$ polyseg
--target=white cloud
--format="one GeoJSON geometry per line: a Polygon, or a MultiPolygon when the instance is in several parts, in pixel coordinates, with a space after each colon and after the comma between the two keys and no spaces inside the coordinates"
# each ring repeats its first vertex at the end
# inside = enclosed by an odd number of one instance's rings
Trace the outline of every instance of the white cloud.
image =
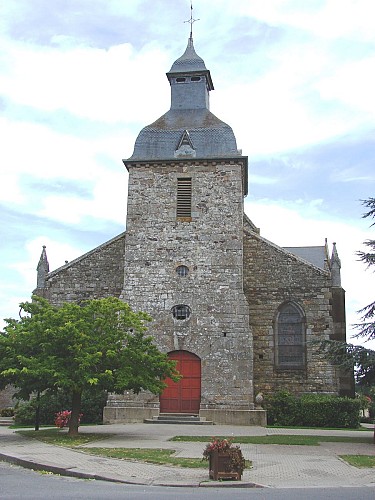
{"type": "MultiPolygon", "coordinates": [[[[233,24],[233,18],[242,15],[275,26],[282,27],[282,31],[276,39],[269,38],[264,46],[264,39],[250,47],[248,53],[241,51],[241,59],[234,57],[235,65],[228,67],[234,72],[229,79],[227,71],[218,75],[219,82],[212,96],[212,111],[234,127],[239,146],[249,155],[271,154],[305,146],[356,132],[373,126],[374,107],[373,90],[375,86],[374,60],[370,42],[375,42],[372,19],[375,7],[371,1],[329,0],[325,2],[274,1],[270,2],[244,1],[236,3],[236,13],[228,14],[233,24]]],[[[230,8],[221,3],[221,9],[230,8]]],[[[267,33],[267,25],[262,32],[267,33]]]]}
{"type": "Polygon", "coordinates": [[[103,171],[101,176],[96,176],[95,183],[92,193],[92,199],[83,199],[76,196],[72,196],[68,193],[59,195],[48,195],[43,198],[42,203],[42,209],[37,211],[37,215],[67,224],[72,224],[77,225],[85,222],[85,218],[90,217],[97,221],[105,219],[115,223],[119,223],[125,227],[126,213],[126,205],[127,195],[125,173],[112,174],[109,176],[103,171]]]}
{"type": "Polygon", "coordinates": [[[19,177],[17,174],[10,172],[3,172],[1,175],[0,201],[21,204],[25,202],[25,195],[21,191],[19,184],[19,177]]]}
{"type": "Polygon", "coordinates": [[[92,142],[71,135],[59,133],[54,131],[46,125],[42,125],[35,123],[21,122],[7,118],[0,118],[0,132],[3,141],[0,154],[3,159],[2,164],[2,173],[7,172],[21,174],[30,173],[43,179],[56,177],[80,179],[89,171],[94,171],[98,168],[92,157],[93,147],[92,142]]]}
{"type": "Polygon", "coordinates": [[[86,216],[112,220],[123,224],[125,220],[127,181],[126,170],[120,159],[131,154],[133,145],[133,135],[126,129],[108,137],[104,136],[95,141],[90,138],[81,138],[56,132],[43,125],[15,122],[2,118],[0,122],[0,134],[4,140],[0,154],[2,161],[0,200],[5,201],[14,206],[27,207],[29,214],[36,214],[67,223],[77,224],[86,216]],[[57,195],[42,191],[38,196],[38,188],[30,189],[29,183],[52,181],[71,180],[71,187],[76,183],[77,189],[92,193],[85,197],[74,195],[68,192],[62,192],[57,195]]]}
{"type": "Polygon", "coordinates": [[[298,90],[293,85],[285,86],[275,86],[275,81],[283,80],[284,72],[269,76],[251,85],[238,85],[229,87],[224,90],[219,91],[213,102],[212,111],[234,128],[238,145],[243,149],[244,153],[251,156],[272,154],[286,151],[323,141],[349,133],[359,125],[352,112],[340,110],[331,112],[323,110],[319,115],[310,103],[297,98],[298,90]]]}
{"type": "Polygon", "coordinates": [[[375,102],[374,98],[375,78],[374,65],[375,67],[375,57],[370,57],[357,61],[340,66],[333,74],[321,79],[315,86],[319,91],[322,99],[329,101],[339,100],[342,104],[352,108],[356,113],[361,112],[366,114],[369,123],[373,123],[375,112],[375,102]]]}
{"type": "Polygon", "coordinates": [[[260,2],[256,0],[243,0],[236,3],[236,9],[239,15],[248,15],[275,26],[285,26],[307,31],[316,36],[332,39],[345,37],[361,41],[374,40],[373,17],[375,11],[373,0],[326,0],[317,2],[313,0],[306,0],[302,2],[294,0],[274,0],[266,2],[260,2]]]}
{"type": "Polygon", "coordinates": [[[333,171],[330,175],[333,182],[339,182],[350,183],[354,182],[363,181],[370,183],[370,185],[375,182],[375,172],[371,173],[368,173],[364,175],[358,174],[358,168],[356,165],[350,168],[342,169],[333,171]]]}
{"type": "Polygon", "coordinates": [[[45,47],[23,43],[16,43],[2,39],[3,49],[7,56],[6,62],[7,70],[0,74],[0,92],[15,103],[46,111],[52,111],[63,109],[76,116],[103,122],[143,122],[150,118],[150,110],[158,108],[163,99],[166,105],[169,101],[167,83],[160,68],[167,68],[170,62],[166,53],[154,43],[150,43],[137,53],[129,42],[112,47],[107,50],[81,46],[45,47]],[[159,96],[155,104],[155,95],[159,96]]]}

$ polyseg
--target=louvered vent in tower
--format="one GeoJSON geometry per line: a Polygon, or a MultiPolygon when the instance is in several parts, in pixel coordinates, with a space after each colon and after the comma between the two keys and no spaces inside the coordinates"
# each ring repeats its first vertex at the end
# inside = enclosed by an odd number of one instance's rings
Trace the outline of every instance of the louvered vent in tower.
{"type": "Polygon", "coordinates": [[[177,218],[191,218],[191,208],[192,186],[192,178],[177,178],[177,218]]]}

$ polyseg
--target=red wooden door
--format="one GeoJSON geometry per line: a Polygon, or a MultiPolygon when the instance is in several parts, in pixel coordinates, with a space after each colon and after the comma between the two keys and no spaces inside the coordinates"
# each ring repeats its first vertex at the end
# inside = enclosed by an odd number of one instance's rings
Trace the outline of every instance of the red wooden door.
{"type": "Polygon", "coordinates": [[[199,357],[187,351],[174,351],[168,354],[169,358],[177,361],[176,367],[182,377],[177,383],[169,379],[166,380],[167,386],[160,397],[160,413],[181,413],[198,414],[200,409],[201,389],[201,363],[199,357]]]}

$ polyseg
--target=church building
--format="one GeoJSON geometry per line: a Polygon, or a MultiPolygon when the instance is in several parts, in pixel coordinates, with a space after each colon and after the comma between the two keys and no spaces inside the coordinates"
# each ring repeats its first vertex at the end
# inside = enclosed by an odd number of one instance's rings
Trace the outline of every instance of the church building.
{"type": "Polygon", "coordinates": [[[340,261],[334,244],[330,255],[327,246],[282,248],[262,237],[260,231],[244,213],[244,201],[248,188],[248,158],[238,149],[232,128],[210,112],[209,95],[214,88],[210,72],[196,52],[191,34],[184,54],[175,61],[167,75],[171,90],[171,107],[163,116],[141,130],[136,140],[132,157],[123,161],[129,175],[126,231],[80,257],[50,272],[45,247],[39,260],[36,292],[56,305],[68,301],[115,296],[129,303],[132,309],[146,311],[153,319],[148,328],[159,349],[178,362],[177,367],[183,377],[177,384],[170,381],[160,397],[149,393],[110,395],[104,413],[104,423],[135,422],[165,414],[195,415],[216,423],[265,425],[265,412],[258,406],[261,399],[281,389],[297,394],[318,393],[350,395],[351,383],[326,359],[322,358],[314,341],[329,339],[345,340],[345,302],[340,277],[340,261]]]}

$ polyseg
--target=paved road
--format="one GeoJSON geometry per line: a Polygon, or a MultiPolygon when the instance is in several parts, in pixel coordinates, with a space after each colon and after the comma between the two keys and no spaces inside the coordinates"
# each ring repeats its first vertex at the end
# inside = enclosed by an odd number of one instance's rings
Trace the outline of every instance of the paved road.
{"type": "Polygon", "coordinates": [[[373,500],[374,492],[372,488],[336,488],[324,489],[318,488],[270,489],[262,488],[252,489],[250,493],[249,489],[207,488],[191,488],[185,487],[177,488],[118,484],[101,481],[87,481],[80,479],[43,474],[6,463],[0,461],[0,499],[5,500],[16,500],[20,499],[35,500],[81,500],[115,500],[124,498],[138,500],[144,499],[157,500],[226,500],[230,494],[231,500],[248,500],[251,494],[251,499],[260,500],[318,500],[350,500],[354,499],[373,500]]]}

